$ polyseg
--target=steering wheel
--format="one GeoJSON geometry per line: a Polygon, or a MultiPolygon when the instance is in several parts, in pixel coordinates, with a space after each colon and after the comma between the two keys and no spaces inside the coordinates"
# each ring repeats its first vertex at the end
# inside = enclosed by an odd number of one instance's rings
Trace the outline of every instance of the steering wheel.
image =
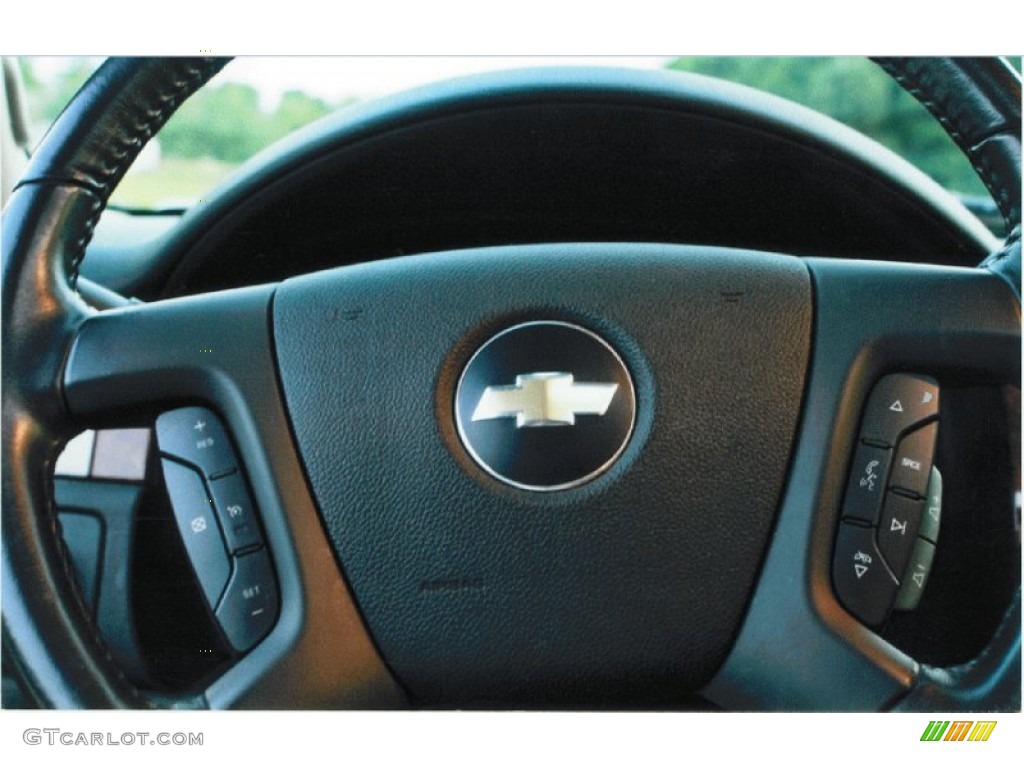
{"type": "Polygon", "coordinates": [[[923,666],[879,637],[836,598],[832,572],[842,501],[862,413],[878,380],[896,371],[1015,384],[1020,379],[1020,78],[999,60],[880,60],[945,126],[993,194],[1010,232],[1003,247],[974,269],[795,257],[732,249],[648,244],[552,244],[484,249],[393,259],[261,286],[95,312],[74,291],[81,259],[110,194],[146,141],[225,62],[211,59],[110,60],[90,79],[47,135],[3,215],[3,639],[37,698],[48,707],[324,707],[676,705],[695,692],[727,709],[1007,709],[1020,707],[1020,591],[986,649],[968,664],[949,669],[923,666]],[[54,456],[74,432],[180,406],[202,406],[224,421],[260,509],[278,592],[279,617],[266,636],[201,694],[167,698],[137,689],[117,667],[82,605],[63,549],[51,489],[54,456]]]}

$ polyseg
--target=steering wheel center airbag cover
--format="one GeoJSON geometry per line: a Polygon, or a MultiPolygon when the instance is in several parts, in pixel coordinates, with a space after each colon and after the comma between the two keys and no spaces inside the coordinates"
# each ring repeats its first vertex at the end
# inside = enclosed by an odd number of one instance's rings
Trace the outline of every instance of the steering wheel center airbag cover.
{"type": "MultiPolygon", "coordinates": [[[[726,656],[750,596],[784,483],[807,368],[812,316],[810,282],[803,263],[791,257],[732,250],[630,244],[509,247],[396,259],[297,278],[283,284],[275,297],[273,322],[282,387],[308,478],[347,579],[384,659],[413,696],[427,704],[666,703],[706,683],[726,656]],[[636,387],[635,423],[625,449],[604,473],[580,486],[547,494],[508,486],[481,469],[460,441],[453,404],[461,374],[478,349],[507,328],[538,320],[557,320],[599,334],[620,356],[636,387]]],[[[516,370],[516,374],[567,373],[551,363],[552,371],[516,370]]]]}

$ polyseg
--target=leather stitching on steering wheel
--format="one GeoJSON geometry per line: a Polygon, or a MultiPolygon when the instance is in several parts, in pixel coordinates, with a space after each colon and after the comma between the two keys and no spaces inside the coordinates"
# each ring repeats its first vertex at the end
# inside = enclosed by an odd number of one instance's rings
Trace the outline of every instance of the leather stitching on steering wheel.
{"type": "Polygon", "coordinates": [[[1014,180],[1005,178],[1000,168],[993,164],[992,159],[988,153],[982,152],[983,147],[996,137],[990,137],[973,147],[969,154],[972,158],[977,157],[977,161],[971,164],[985,182],[987,187],[994,196],[1007,222],[1007,229],[1011,229],[1020,223],[1021,213],[1019,206],[1015,206],[1009,181],[1014,180]]]}
{"type": "Polygon", "coordinates": [[[85,223],[83,233],[77,241],[70,265],[69,282],[74,288],[85,253],[85,249],[92,237],[96,225],[115,186],[115,181],[120,179],[148,141],[166,122],[183,102],[220,68],[212,69],[201,66],[202,62],[183,60],[181,76],[175,69],[170,72],[170,90],[161,90],[162,82],[153,96],[157,106],[151,107],[141,100],[137,106],[139,113],[134,117],[128,116],[131,128],[130,133],[119,137],[110,150],[109,163],[102,166],[99,182],[99,199],[95,202],[91,214],[85,223]]]}
{"type": "Polygon", "coordinates": [[[1004,245],[1000,250],[993,253],[982,262],[981,266],[991,268],[996,266],[1001,262],[1013,255],[1016,246],[1018,246],[1021,240],[1021,226],[1019,223],[1010,234],[1004,245]]]}
{"type": "MultiPolygon", "coordinates": [[[[1008,657],[1010,646],[1019,641],[1020,623],[1020,588],[1016,596],[1001,620],[989,643],[976,658],[957,666],[945,668],[922,664],[921,676],[915,687],[894,709],[898,711],[916,711],[920,709],[942,710],[989,711],[987,706],[978,707],[976,696],[984,702],[985,683],[989,681],[987,667],[1008,657]],[[975,679],[980,674],[981,680],[975,679]]],[[[1020,707],[1019,689],[1016,700],[1012,702],[1008,711],[1018,711],[1020,707]]]]}
{"type": "Polygon", "coordinates": [[[955,122],[955,118],[964,114],[961,110],[953,109],[954,101],[949,94],[936,90],[931,76],[934,72],[929,67],[940,68],[943,60],[923,63],[919,60],[880,58],[876,62],[904,88],[918,99],[942,125],[970,160],[973,168],[994,196],[1007,225],[1007,230],[1011,230],[1021,221],[1019,203],[1014,205],[1014,193],[1001,170],[986,153],[980,150],[998,136],[1006,136],[1020,143],[1020,114],[1018,106],[1016,115],[986,125],[972,126],[955,122]]]}
{"type": "MultiPolygon", "coordinates": [[[[169,67],[165,62],[148,70],[148,79],[136,86],[137,97],[124,105],[128,111],[115,112],[94,128],[94,133],[104,136],[96,156],[79,159],[65,167],[30,167],[26,178],[19,186],[30,184],[74,184],[94,197],[89,215],[79,231],[68,238],[75,244],[67,263],[69,285],[75,286],[86,249],[111,193],[150,138],[161,128],[183,102],[224,66],[228,59],[201,58],[172,60],[169,67]]],[[[84,117],[83,113],[70,111],[59,119],[71,123],[84,117]]]]}
{"type": "Polygon", "coordinates": [[[111,149],[110,165],[103,168],[98,198],[85,225],[70,262],[69,281],[73,288],[76,284],[86,247],[91,239],[95,228],[117,181],[122,177],[149,139],[160,129],[183,102],[224,65],[224,61],[210,60],[193,61],[184,60],[182,64],[182,77],[172,70],[169,90],[163,91],[158,89],[153,97],[158,106],[150,107],[141,101],[138,105],[139,113],[131,124],[132,132],[122,137],[111,149]]]}

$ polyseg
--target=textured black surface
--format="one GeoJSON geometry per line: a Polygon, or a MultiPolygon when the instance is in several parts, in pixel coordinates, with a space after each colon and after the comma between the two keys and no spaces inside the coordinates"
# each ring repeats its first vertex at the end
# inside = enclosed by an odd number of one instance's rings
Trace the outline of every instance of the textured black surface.
{"type": "Polygon", "coordinates": [[[807,360],[811,317],[809,283],[804,265],[792,258],[745,252],[651,246],[594,245],[501,249],[418,257],[298,278],[283,285],[275,298],[274,325],[283,387],[307,473],[347,577],[385,659],[412,694],[429,703],[627,701],[641,697],[681,695],[707,680],[727,652],[757,572],[785,474],[807,360]],[[472,464],[453,433],[452,402],[456,380],[468,356],[492,333],[517,321],[556,316],[598,331],[620,351],[637,384],[638,426],[628,449],[610,472],[579,490],[542,495],[503,487],[472,464]]]}

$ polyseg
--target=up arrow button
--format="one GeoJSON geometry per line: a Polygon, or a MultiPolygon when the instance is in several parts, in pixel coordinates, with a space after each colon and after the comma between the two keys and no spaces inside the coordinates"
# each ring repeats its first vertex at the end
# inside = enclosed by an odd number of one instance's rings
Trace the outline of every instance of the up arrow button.
{"type": "Polygon", "coordinates": [[[891,447],[897,444],[901,436],[919,425],[932,419],[939,413],[939,388],[936,381],[928,377],[906,374],[892,374],[881,379],[874,387],[864,414],[860,439],[876,445],[891,447]]]}

